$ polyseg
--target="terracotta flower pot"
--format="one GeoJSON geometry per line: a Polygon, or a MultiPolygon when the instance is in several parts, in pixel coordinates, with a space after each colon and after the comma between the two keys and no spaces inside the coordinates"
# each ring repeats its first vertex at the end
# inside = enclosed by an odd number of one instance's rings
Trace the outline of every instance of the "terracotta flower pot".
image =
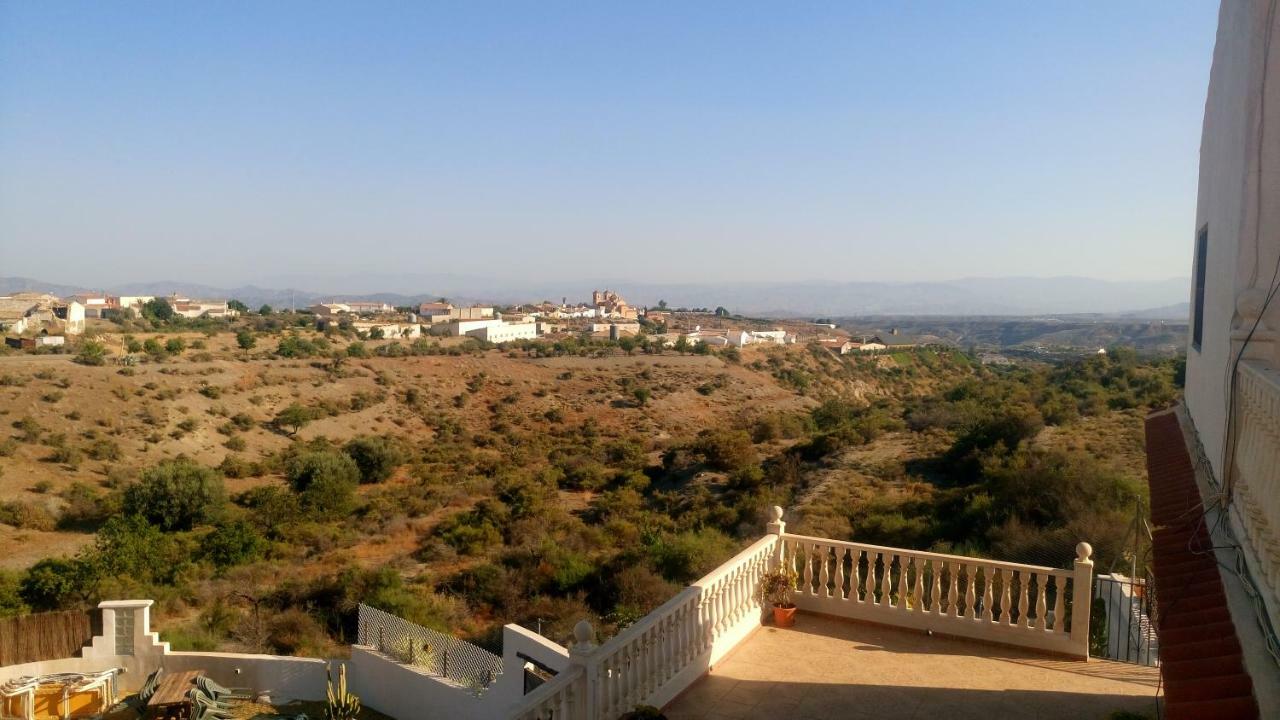
{"type": "Polygon", "coordinates": [[[795,605],[783,606],[775,606],[773,608],[773,614],[775,626],[780,627],[789,627],[793,626],[796,609],[795,605]]]}

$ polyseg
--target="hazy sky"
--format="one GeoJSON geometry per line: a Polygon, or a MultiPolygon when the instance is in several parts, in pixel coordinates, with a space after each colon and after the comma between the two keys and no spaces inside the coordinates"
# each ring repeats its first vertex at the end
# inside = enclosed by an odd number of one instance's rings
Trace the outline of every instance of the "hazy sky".
{"type": "Polygon", "coordinates": [[[95,286],[160,279],[228,285],[281,275],[417,272],[562,279],[581,274],[652,282],[714,280],[935,280],[969,276],[1076,274],[1113,280],[1188,276],[1201,120],[1216,23],[1217,2],[871,2],[809,3],[687,2],[579,3],[65,2],[0,2],[0,273],[95,286]]]}

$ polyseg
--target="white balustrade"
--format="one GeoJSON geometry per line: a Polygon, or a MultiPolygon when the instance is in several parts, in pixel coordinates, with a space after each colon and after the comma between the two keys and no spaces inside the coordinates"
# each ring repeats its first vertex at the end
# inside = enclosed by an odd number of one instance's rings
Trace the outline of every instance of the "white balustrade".
{"type": "Polygon", "coordinates": [[[804,610],[1087,657],[1092,572],[1091,547],[1080,542],[1073,571],[786,534],[781,510],[775,507],[767,535],[599,647],[593,644],[594,630],[584,621],[574,628],[576,642],[570,650],[571,667],[523,698],[507,717],[519,720],[611,720],[641,704],[662,707],[691,685],[759,626],[765,613],[757,593],[764,574],[785,564],[797,571],[796,605],[804,610]]]}
{"type": "Polygon", "coordinates": [[[583,691],[582,679],[585,671],[580,667],[575,667],[563,672],[537,688],[524,697],[520,707],[510,716],[518,720],[568,720],[581,717],[580,695],[583,691]]]}
{"type": "Polygon", "coordinates": [[[524,698],[510,716],[522,720],[568,720],[614,718],[640,704],[663,706],[699,678],[753,630],[760,626],[763,613],[756,590],[776,555],[777,535],[767,535],[599,647],[590,644],[590,627],[582,622],[575,630],[579,641],[571,650],[572,674],[561,673],[524,698]]]}
{"type": "Polygon", "coordinates": [[[1091,548],[1082,542],[1074,571],[855,543],[783,533],[782,561],[796,568],[799,578],[795,604],[803,610],[1087,657],[1087,628],[1092,569],[1091,548]]]}
{"type": "Polygon", "coordinates": [[[1280,624],[1280,370],[1258,360],[1243,360],[1237,378],[1234,429],[1234,469],[1229,477],[1232,496],[1232,513],[1239,538],[1246,550],[1246,561],[1263,597],[1273,624],[1280,624]]]}

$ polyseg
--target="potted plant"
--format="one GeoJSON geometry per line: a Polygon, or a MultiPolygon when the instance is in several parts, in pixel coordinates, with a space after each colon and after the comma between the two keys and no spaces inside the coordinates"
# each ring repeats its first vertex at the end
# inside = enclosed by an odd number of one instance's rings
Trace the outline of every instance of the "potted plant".
{"type": "Polygon", "coordinates": [[[777,627],[789,627],[793,625],[796,607],[792,600],[792,592],[796,589],[798,576],[794,568],[782,567],[765,574],[761,580],[759,591],[761,602],[772,604],[774,622],[777,627]]]}

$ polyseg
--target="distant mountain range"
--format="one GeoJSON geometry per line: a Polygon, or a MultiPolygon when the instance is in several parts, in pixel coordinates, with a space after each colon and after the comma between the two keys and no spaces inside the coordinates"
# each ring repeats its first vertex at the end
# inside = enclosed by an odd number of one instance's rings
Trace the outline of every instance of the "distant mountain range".
{"type": "MultiPolygon", "coordinates": [[[[164,295],[176,292],[198,298],[236,298],[254,307],[266,303],[278,308],[303,307],[318,301],[364,298],[403,306],[445,296],[456,302],[487,302],[507,304],[567,298],[571,302],[589,299],[592,288],[613,289],[638,306],[652,306],[664,299],[672,307],[725,307],[734,312],[762,316],[812,317],[878,315],[1019,316],[1089,314],[1142,319],[1186,319],[1189,284],[1187,277],[1153,281],[1110,281],[1077,277],[1047,277],[966,278],[953,281],[904,283],[876,282],[683,283],[675,284],[640,283],[587,278],[574,282],[504,281],[488,278],[435,274],[400,274],[333,277],[279,276],[261,285],[226,288],[183,282],[128,283],[91,289],[112,294],[164,295]]],[[[83,292],[86,288],[19,277],[0,277],[0,294],[28,290],[67,295],[83,292]]]]}

